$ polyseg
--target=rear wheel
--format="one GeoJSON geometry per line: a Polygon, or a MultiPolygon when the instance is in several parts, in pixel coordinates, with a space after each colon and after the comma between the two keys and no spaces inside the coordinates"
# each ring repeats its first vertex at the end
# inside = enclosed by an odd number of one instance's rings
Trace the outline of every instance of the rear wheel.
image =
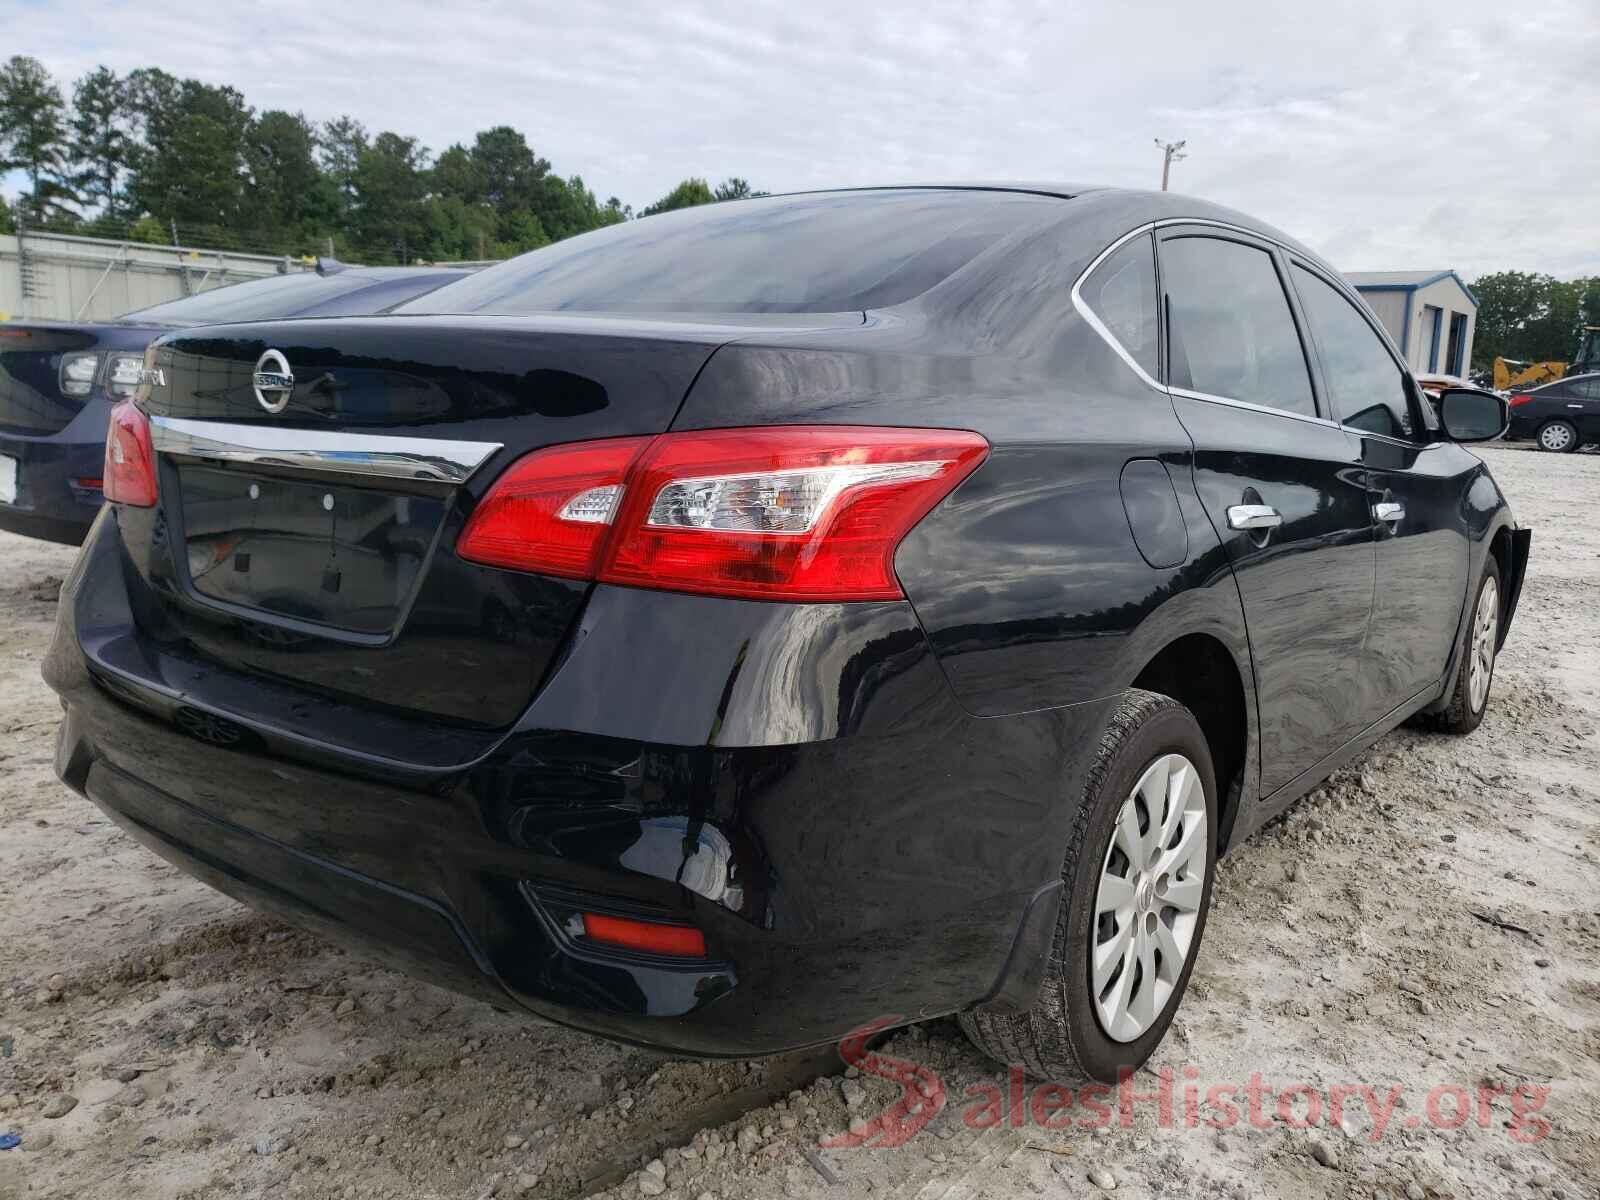
{"type": "Polygon", "coordinates": [[[1449,704],[1441,712],[1421,715],[1418,722],[1425,728],[1458,735],[1473,732],[1481,722],[1486,711],[1492,682],[1499,638],[1502,585],[1498,564],[1491,554],[1480,582],[1469,621],[1463,660],[1451,692],[1449,704]]]}
{"type": "Polygon", "coordinates": [[[1216,794],[1210,753],[1202,731],[1190,710],[1169,697],[1133,689],[1119,703],[1099,744],[1081,797],[1063,868],[1066,889],[1041,990],[1030,1010],[1015,1015],[975,1010],[958,1018],[973,1044],[1002,1063],[1019,1064],[1036,1077],[1052,1079],[1092,1078],[1109,1082],[1148,1059],[1169,1027],[1194,965],[1208,912],[1214,868],[1216,794]]]}
{"type": "Polygon", "coordinates": [[[1551,420],[1540,427],[1536,435],[1536,442],[1542,450],[1554,452],[1569,452],[1577,448],[1579,440],[1576,428],[1569,422],[1562,420],[1551,420]]]}

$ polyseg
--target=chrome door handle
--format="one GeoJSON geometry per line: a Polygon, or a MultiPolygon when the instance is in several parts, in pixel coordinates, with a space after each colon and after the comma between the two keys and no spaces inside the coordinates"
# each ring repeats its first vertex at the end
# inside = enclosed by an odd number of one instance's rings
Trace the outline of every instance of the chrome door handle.
{"type": "Polygon", "coordinates": [[[1281,526],[1283,522],[1282,516],[1273,506],[1262,504],[1241,504],[1232,506],[1227,509],[1228,526],[1234,530],[1257,530],[1275,528],[1281,526]]]}
{"type": "Polygon", "coordinates": [[[1373,504],[1373,514],[1377,520],[1391,524],[1400,521],[1405,515],[1405,509],[1402,503],[1390,501],[1384,501],[1373,504]]]}

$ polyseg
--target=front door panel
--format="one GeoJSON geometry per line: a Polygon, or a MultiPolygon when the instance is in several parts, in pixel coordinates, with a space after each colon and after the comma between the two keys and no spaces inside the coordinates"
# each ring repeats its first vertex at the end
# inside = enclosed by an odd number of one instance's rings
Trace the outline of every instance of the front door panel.
{"type": "Polygon", "coordinates": [[[1364,682],[1369,720],[1377,720],[1425,688],[1437,684],[1446,666],[1465,602],[1469,548],[1461,518],[1461,477],[1470,457],[1453,444],[1404,445],[1388,439],[1362,437],[1362,460],[1368,468],[1373,503],[1398,503],[1403,511],[1397,520],[1377,521],[1377,585],[1364,682]]]}

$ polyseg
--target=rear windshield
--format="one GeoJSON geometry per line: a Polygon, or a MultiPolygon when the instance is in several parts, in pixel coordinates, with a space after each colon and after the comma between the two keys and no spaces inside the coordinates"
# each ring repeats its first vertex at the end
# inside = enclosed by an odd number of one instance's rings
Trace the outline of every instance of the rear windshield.
{"type": "Polygon", "coordinates": [[[904,189],[776,197],[710,204],[629,221],[542,248],[441,289],[398,310],[404,313],[473,313],[514,314],[555,311],[754,312],[839,312],[891,306],[926,292],[1008,234],[1039,225],[1061,211],[1058,198],[1000,191],[904,189]]]}
{"type": "Polygon", "coordinates": [[[282,275],[238,283],[125,314],[118,321],[189,326],[228,323],[300,316],[369,314],[383,311],[461,277],[460,272],[440,272],[437,277],[422,273],[376,276],[362,272],[341,272],[325,276],[309,272],[282,275]]]}

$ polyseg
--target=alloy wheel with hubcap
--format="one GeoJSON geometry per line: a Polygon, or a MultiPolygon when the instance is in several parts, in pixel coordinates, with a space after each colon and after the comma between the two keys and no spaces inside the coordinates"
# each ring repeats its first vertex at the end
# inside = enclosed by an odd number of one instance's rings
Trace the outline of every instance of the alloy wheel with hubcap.
{"type": "Polygon", "coordinates": [[[1147,1031],[1170,1002],[1190,952],[1204,892],[1208,840],[1206,798],[1194,765],[1181,754],[1164,754],[1148,766],[1121,807],[1102,867],[1097,895],[1090,972],[1097,1019],[1107,1036],[1118,1042],[1134,1041],[1147,1031]]]}
{"type": "Polygon", "coordinates": [[[1040,964],[1043,973],[1027,1007],[983,1002],[957,1015],[962,1028],[978,1047],[1001,1064],[1020,1064],[1035,1078],[1063,1081],[1085,1077],[1112,1084],[1147,1060],[1168,1030],[1199,955],[1214,876],[1217,790],[1211,747],[1194,713],[1170,695],[1130,687],[1112,707],[1079,791],[1061,867],[1064,891],[1056,905],[1049,952],[1040,964]]]}
{"type": "Polygon", "coordinates": [[[1554,452],[1564,452],[1571,448],[1575,439],[1575,433],[1572,427],[1564,422],[1556,421],[1545,425],[1538,432],[1538,443],[1542,449],[1554,452]]]}
{"type": "Polygon", "coordinates": [[[1485,705],[1493,673],[1498,627],[1498,589],[1494,575],[1487,575],[1484,579],[1476,608],[1469,661],[1468,696],[1473,711],[1480,711],[1485,705]]]}

